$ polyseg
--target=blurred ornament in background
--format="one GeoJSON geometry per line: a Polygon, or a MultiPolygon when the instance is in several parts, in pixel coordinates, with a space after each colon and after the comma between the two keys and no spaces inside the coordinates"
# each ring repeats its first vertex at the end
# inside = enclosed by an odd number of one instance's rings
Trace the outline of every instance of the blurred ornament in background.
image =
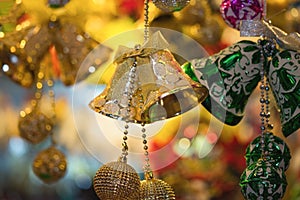
{"type": "Polygon", "coordinates": [[[287,19],[289,23],[286,23],[288,33],[289,32],[296,32],[300,33],[300,24],[299,20],[300,16],[300,2],[299,0],[294,2],[289,5],[287,11],[285,13],[285,18],[287,19]]]}
{"type": "Polygon", "coordinates": [[[99,168],[94,177],[93,184],[94,182],[94,189],[98,197],[103,200],[107,199],[130,200],[134,199],[138,199],[139,195],[140,187],[140,181],[139,177],[134,168],[127,164],[125,161],[119,160],[120,161],[112,162],[108,163],[99,168]]]}
{"type": "Polygon", "coordinates": [[[18,24],[19,23],[24,15],[25,11],[22,2],[22,0],[8,0],[4,1],[1,1],[0,4],[1,11],[0,12],[0,27],[1,25],[0,33],[0,38],[2,38],[6,32],[10,32],[14,30],[17,23],[18,24]]]}
{"type": "Polygon", "coordinates": [[[54,146],[52,146],[42,151],[38,154],[37,155],[34,160],[32,166],[33,171],[36,176],[45,183],[50,184],[56,182],[62,178],[66,173],[67,167],[67,163],[65,155],[59,150],[54,146]]]}
{"type": "Polygon", "coordinates": [[[207,1],[192,0],[188,6],[181,12],[174,13],[174,15],[178,21],[178,22],[183,24],[183,31],[188,35],[203,45],[210,44],[214,44],[220,41],[221,36],[222,32],[221,27],[215,15],[213,15],[207,1]]]}
{"type": "MultiPolygon", "coordinates": [[[[31,6],[30,1],[21,2],[23,10],[27,11],[31,14],[29,19],[21,23],[18,20],[14,19],[15,30],[8,33],[4,33],[0,35],[1,60],[3,60],[2,67],[2,71],[16,82],[25,87],[30,87],[36,78],[38,69],[41,64],[46,64],[51,71],[55,79],[56,75],[67,86],[72,85],[86,78],[92,73],[89,69],[81,69],[80,74],[78,72],[81,64],[89,53],[96,47],[103,48],[102,55],[89,64],[94,67],[94,71],[107,60],[111,50],[90,37],[83,29],[79,23],[72,21],[75,7],[76,1],[72,4],[67,1],[61,1],[49,0],[47,5],[43,3],[36,2],[31,6]],[[40,10],[33,10],[37,5],[42,6],[40,10]],[[40,17],[35,15],[42,14],[40,17]]],[[[76,16],[80,15],[77,12],[76,16]]]]}
{"type": "MultiPolygon", "coordinates": [[[[28,33],[24,41],[24,50],[27,56],[27,60],[28,60],[35,65],[39,65],[39,64],[48,53],[50,48],[53,47],[57,58],[60,65],[59,66],[58,73],[56,73],[60,78],[62,82],[66,85],[73,85],[77,81],[81,80],[76,80],[78,71],[82,63],[85,58],[99,43],[94,40],[81,30],[73,24],[67,23],[62,23],[58,21],[49,21],[48,23],[40,26],[33,27],[28,33]]],[[[95,66],[100,66],[95,63],[94,67],[95,66]]],[[[84,76],[79,78],[85,78],[84,76]]]]}
{"type": "Polygon", "coordinates": [[[220,11],[222,16],[225,21],[229,26],[238,30],[240,29],[240,25],[242,20],[261,20],[264,16],[264,1],[262,0],[223,0],[220,6],[220,11]]]}
{"type": "Polygon", "coordinates": [[[182,32],[183,30],[183,26],[178,26],[179,21],[177,19],[173,14],[168,13],[164,13],[157,16],[150,22],[150,26],[153,27],[160,27],[173,30],[175,31],[182,32]]]}
{"type": "Polygon", "coordinates": [[[19,121],[18,127],[20,132],[20,136],[25,139],[31,143],[36,144],[41,142],[47,138],[52,132],[54,124],[54,121],[46,116],[46,115],[42,113],[37,110],[34,110],[26,115],[25,111],[21,111],[22,114],[19,121]]]}
{"type": "Polygon", "coordinates": [[[143,11],[143,7],[144,5],[143,0],[117,0],[118,11],[122,14],[126,16],[128,16],[135,21],[139,19],[140,19],[141,15],[142,17],[143,11]]]}
{"type": "Polygon", "coordinates": [[[246,200],[262,199],[266,199],[279,200],[283,198],[287,185],[286,177],[282,169],[273,165],[266,160],[261,159],[257,161],[259,162],[254,163],[247,167],[241,176],[240,185],[242,189],[242,193],[246,200]]]}
{"type": "Polygon", "coordinates": [[[205,0],[191,0],[189,4],[187,5],[185,9],[184,9],[180,12],[175,12],[174,15],[179,21],[180,22],[185,25],[192,25],[196,23],[200,23],[201,24],[208,20],[208,17],[211,17],[211,11],[207,1],[205,0]]]}
{"type": "Polygon", "coordinates": [[[0,66],[2,71],[15,82],[26,88],[31,87],[34,81],[34,69],[32,65],[26,61],[26,56],[20,49],[15,47],[16,46],[9,46],[1,42],[0,43],[0,66]]]}
{"type": "Polygon", "coordinates": [[[160,9],[165,12],[174,12],[182,10],[184,7],[188,5],[190,1],[188,0],[152,0],[152,1],[156,7],[160,9]]]}
{"type": "Polygon", "coordinates": [[[223,31],[223,27],[221,22],[220,24],[220,18],[219,20],[217,16],[211,16],[211,17],[201,24],[195,24],[189,27],[189,31],[186,33],[196,40],[201,43],[205,47],[207,45],[214,45],[218,43],[221,39],[223,31]]]}

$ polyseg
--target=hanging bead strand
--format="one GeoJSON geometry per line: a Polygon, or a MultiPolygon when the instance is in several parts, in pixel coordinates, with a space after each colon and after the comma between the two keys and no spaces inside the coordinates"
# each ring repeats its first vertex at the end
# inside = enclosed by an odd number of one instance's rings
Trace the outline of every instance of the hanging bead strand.
{"type": "Polygon", "coordinates": [[[133,58],[134,59],[130,68],[127,79],[125,90],[123,93],[124,99],[121,100],[122,104],[125,109],[122,112],[122,117],[125,122],[123,134],[122,151],[121,155],[117,162],[111,162],[106,164],[99,168],[95,176],[93,181],[94,189],[97,195],[101,199],[138,199],[139,196],[140,180],[138,175],[133,167],[127,164],[127,158],[129,149],[127,143],[129,131],[129,124],[132,113],[132,107],[134,106],[132,102],[134,93],[136,86],[136,76],[137,60],[133,58]]]}
{"type": "MultiPolygon", "coordinates": [[[[56,123],[56,109],[55,111],[56,106],[55,99],[54,82],[52,79],[48,79],[47,81],[47,85],[49,89],[48,92],[50,102],[50,106],[52,111],[51,121],[52,119],[54,126],[56,123]]],[[[53,135],[53,130],[50,136],[51,136],[51,141],[52,145],[56,145],[56,142],[53,135]]],[[[53,127],[48,127],[51,128],[53,127]]]]}
{"type": "Polygon", "coordinates": [[[146,42],[149,38],[149,0],[145,0],[144,3],[144,42],[146,42]]]}
{"type": "Polygon", "coordinates": [[[124,94],[127,98],[127,105],[125,117],[127,117],[127,119],[125,119],[125,124],[124,129],[125,129],[123,133],[124,134],[123,138],[122,149],[122,160],[125,161],[127,160],[128,150],[128,146],[127,144],[129,124],[128,123],[128,118],[130,118],[131,109],[132,105],[132,101],[134,86],[135,85],[136,73],[137,62],[135,58],[131,67],[128,77],[127,88],[126,86],[124,94]]]}
{"type": "Polygon", "coordinates": [[[144,171],[146,176],[151,176],[149,177],[147,178],[153,178],[150,162],[149,156],[149,152],[148,149],[149,149],[148,145],[147,136],[146,132],[145,125],[144,123],[141,124],[142,128],[141,130],[142,134],[142,139],[144,152],[145,162],[144,167],[144,171]]]}
{"type": "Polygon", "coordinates": [[[265,90],[265,79],[264,62],[265,64],[264,48],[262,42],[262,40],[258,40],[258,44],[260,45],[261,49],[260,61],[261,65],[260,74],[261,78],[260,85],[260,106],[261,106],[260,110],[261,126],[260,124],[261,136],[261,142],[260,140],[261,146],[262,158],[266,157],[265,156],[265,150],[264,152],[265,146],[265,140],[266,122],[266,112],[265,105],[266,101],[265,90]]]}

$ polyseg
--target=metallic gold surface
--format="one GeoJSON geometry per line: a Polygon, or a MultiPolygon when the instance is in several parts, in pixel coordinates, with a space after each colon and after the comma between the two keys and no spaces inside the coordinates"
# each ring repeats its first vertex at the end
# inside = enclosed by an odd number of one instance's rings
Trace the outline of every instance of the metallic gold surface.
{"type": "Polygon", "coordinates": [[[90,102],[90,107],[95,111],[107,116],[117,119],[126,120],[139,123],[149,123],[173,117],[183,113],[195,107],[207,97],[208,91],[204,86],[194,81],[187,75],[183,72],[179,64],[175,59],[171,52],[163,47],[165,42],[161,35],[157,32],[142,48],[133,50],[125,47],[120,48],[122,53],[117,53],[118,56],[116,60],[117,67],[114,75],[104,91],[90,102]],[[130,86],[133,91],[129,98],[126,93],[130,81],[130,86]],[[152,48],[147,47],[152,46],[152,48]]]}
{"type": "Polygon", "coordinates": [[[20,132],[20,136],[30,142],[34,144],[36,144],[42,141],[48,136],[52,133],[52,131],[54,124],[53,120],[52,120],[42,113],[38,111],[34,111],[30,113],[20,117],[18,127],[20,132]]]}
{"type": "Polygon", "coordinates": [[[48,184],[53,183],[57,181],[62,178],[65,174],[67,169],[67,163],[65,155],[60,151],[53,146],[52,146],[47,149],[39,153],[36,157],[33,162],[32,168],[35,175],[43,181],[43,182],[48,184]]]}
{"type": "Polygon", "coordinates": [[[142,181],[141,182],[140,200],[175,200],[175,194],[173,190],[170,185],[163,181],[159,179],[154,178],[150,178],[142,181]]]}
{"type": "Polygon", "coordinates": [[[134,200],[138,199],[140,186],[140,180],[138,175],[134,169],[129,165],[121,161],[111,162],[106,164],[99,168],[94,178],[94,189],[97,195],[100,199],[107,200],[134,200]]]}

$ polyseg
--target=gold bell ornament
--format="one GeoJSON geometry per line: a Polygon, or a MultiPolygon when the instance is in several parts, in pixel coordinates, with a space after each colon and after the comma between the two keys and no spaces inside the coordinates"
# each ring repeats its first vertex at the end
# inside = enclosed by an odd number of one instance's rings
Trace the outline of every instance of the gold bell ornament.
{"type": "Polygon", "coordinates": [[[89,105],[95,111],[99,113],[115,119],[124,120],[135,123],[151,123],[160,120],[162,120],[177,116],[195,107],[207,97],[208,91],[204,86],[199,83],[194,81],[187,75],[183,72],[179,64],[175,59],[171,52],[166,48],[168,44],[160,32],[155,32],[143,46],[137,46],[133,49],[122,46],[119,47],[115,57],[116,71],[111,80],[103,92],[91,101],[89,105]],[[130,81],[131,87],[132,95],[128,95],[127,87],[130,81]],[[127,105],[129,100],[130,106],[127,105]]]}
{"type": "MultiPolygon", "coordinates": [[[[175,199],[175,195],[165,182],[153,178],[149,178],[141,183],[137,173],[126,163],[128,152],[127,139],[129,123],[141,123],[143,127],[145,124],[177,116],[197,106],[207,97],[208,93],[207,89],[199,83],[195,82],[184,73],[172,54],[167,48],[168,44],[160,32],[156,32],[149,37],[149,30],[148,15],[149,1],[145,0],[145,20],[144,39],[145,41],[143,45],[137,45],[133,48],[129,48],[124,46],[120,46],[115,55],[114,62],[116,66],[116,71],[111,80],[103,92],[92,100],[89,104],[91,109],[103,115],[126,122],[124,129],[122,155],[118,161],[109,163],[104,165],[99,169],[94,178],[94,189],[97,195],[101,199],[111,199],[128,200],[144,199],[152,199],[156,197],[160,199],[175,199]],[[155,193],[150,193],[154,189],[155,193]]],[[[143,134],[143,138],[145,153],[149,153],[145,134],[143,134]]],[[[145,171],[146,177],[151,172],[148,162],[145,171]]],[[[144,126],[141,132],[145,132],[144,126]]]]}

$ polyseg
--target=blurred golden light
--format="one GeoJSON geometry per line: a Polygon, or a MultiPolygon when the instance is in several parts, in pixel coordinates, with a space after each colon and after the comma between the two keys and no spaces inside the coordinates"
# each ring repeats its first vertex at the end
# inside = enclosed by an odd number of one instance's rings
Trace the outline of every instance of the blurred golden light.
{"type": "Polygon", "coordinates": [[[293,17],[296,18],[299,16],[299,13],[297,9],[296,8],[292,8],[290,12],[293,17]]]}

